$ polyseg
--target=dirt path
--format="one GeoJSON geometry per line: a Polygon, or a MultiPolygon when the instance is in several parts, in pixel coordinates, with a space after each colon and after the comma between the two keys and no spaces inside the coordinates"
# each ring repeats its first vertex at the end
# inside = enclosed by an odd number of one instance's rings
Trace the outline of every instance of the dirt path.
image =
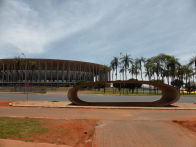
{"type": "Polygon", "coordinates": [[[182,147],[196,147],[196,134],[185,128],[177,124],[172,122],[172,120],[184,120],[196,117],[196,110],[138,110],[133,110],[127,109],[123,110],[117,109],[94,109],[60,108],[41,108],[11,107],[0,107],[0,116],[21,117],[51,118],[54,119],[64,119],[68,120],[73,119],[96,119],[100,120],[97,125],[95,129],[95,135],[93,141],[93,147],[135,147],[139,146],[143,147],[171,147],[175,146],[182,147]]]}

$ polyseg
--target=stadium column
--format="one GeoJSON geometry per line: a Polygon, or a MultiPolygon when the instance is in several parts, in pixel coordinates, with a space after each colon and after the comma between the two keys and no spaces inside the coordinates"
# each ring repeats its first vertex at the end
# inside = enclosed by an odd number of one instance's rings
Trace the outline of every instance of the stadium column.
{"type": "Polygon", "coordinates": [[[39,59],[38,72],[38,82],[41,82],[41,66],[40,61],[39,59]]]}
{"type": "Polygon", "coordinates": [[[85,65],[83,63],[82,74],[82,80],[85,81],[85,65]]]}
{"type": "Polygon", "coordinates": [[[13,81],[12,82],[16,81],[15,76],[15,63],[13,66],[13,70],[12,74],[13,78],[12,77],[13,81]]]}
{"type": "Polygon", "coordinates": [[[85,78],[85,64],[83,64],[83,69],[82,67],[83,75],[83,80],[86,81],[85,78]]]}
{"type": "Polygon", "coordinates": [[[75,82],[77,79],[77,75],[76,74],[77,70],[77,66],[78,65],[74,64],[74,78],[75,82]]]}
{"type": "Polygon", "coordinates": [[[3,73],[2,82],[4,82],[4,77],[5,73],[4,75],[5,69],[4,65],[5,66],[3,62],[3,72],[2,75],[3,73]]]}
{"type": "Polygon", "coordinates": [[[88,81],[91,81],[91,70],[90,65],[89,63],[88,72],[88,81]]]}
{"type": "Polygon", "coordinates": [[[68,62],[67,74],[68,80],[70,83],[70,64],[68,62]]]}
{"type": "Polygon", "coordinates": [[[14,64],[10,67],[12,67],[11,70],[11,81],[14,82],[14,72],[15,68],[14,70],[14,64]]]}
{"type": "Polygon", "coordinates": [[[7,71],[8,69],[8,82],[10,82],[11,69],[11,65],[9,64],[7,71]]]}
{"type": "MultiPolygon", "coordinates": [[[[89,67],[85,67],[85,81],[87,81],[88,80],[87,75],[87,68],[89,67]]],[[[87,66],[87,65],[86,64],[86,66],[87,66]]]]}
{"type": "Polygon", "coordinates": [[[92,70],[93,81],[94,83],[94,64],[93,66],[93,72],[92,70]]]}
{"type": "Polygon", "coordinates": [[[51,75],[50,80],[52,82],[53,82],[52,77],[52,71],[53,67],[52,60],[50,64],[51,64],[50,73],[50,77],[51,75]]]}
{"type": "Polygon", "coordinates": [[[59,77],[59,62],[57,62],[56,71],[56,79],[58,83],[59,77]]]}
{"type": "Polygon", "coordinates": [[[85,80],[83,78],[83,64],[81,67],[80,73],[81,71],[81,80],[85,80]]]}
{"type": "Polygon", "coordinates": [[[92,73],[93,69],[92,66],[94,65],[90,66],[90,74],[89,72],[90,76],[90,81],[92,82],[93,81],[92,77],[92,73]]]}
{"type": "Polygon", "coordinates": [[[45,61],[45,65],[44,78],[45,83],[47,80],[46,74],[47,70],[47,61],[45,61]]]}
{"type": "Polygon", "coordinates": [[[22,64],[21,67],[21,74],[20,72],[21,78],[21,82],[23,82],[23,78],[24,70],[22,64]]]}
{"type": "Polygon", "coordinates": [[[95,77],[95,82],[97,82],[97,75],[98,75],[97,71],[97,67],[96,65],[95,77]]]}
{"type": "Polygon", "coordinates": [[[79,78],[80,82],[82,77],[81,76],[81,65],[80,63],[79,75],[79,78]]]}
{"type": "Polygon", "coordinates": [[[7,82],[9,82],[10,76],[10,64],[7,64],[7,82]]]}
{"type": "Polygon", "coordinates": [[[64,82],[64,67],[65,65],[63,61],[62,73],[62,82],[64,82]]]}

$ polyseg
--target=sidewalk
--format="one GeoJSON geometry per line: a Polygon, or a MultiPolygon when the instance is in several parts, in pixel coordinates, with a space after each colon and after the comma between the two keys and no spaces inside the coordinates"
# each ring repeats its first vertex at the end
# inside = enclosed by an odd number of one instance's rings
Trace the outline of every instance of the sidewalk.
{"type": "Polygon", "coordinates": [[[148,120],[150,121],[130,120],[104,120],[96,127],[95,132],[94,138],[93,147],[195,147],[196,145],[195,134],[191,133],[186,129],[175,124],[169,121],[156,121],[148,120]]]}
{"type": "Polygon", "coordinates": [[[174,103],[172,106],[168,107],[132,107],[114,106],[86,106],[70,105],[71,103],[68,101],[58,101],[54,102],[50,101],[18,101],[10,103],[10,106],[19,107],[41,107],[58,108],[80,108],[97,109],[138,109],[155,110],[196,110],[196,104],[190,103],[174,103]]]}

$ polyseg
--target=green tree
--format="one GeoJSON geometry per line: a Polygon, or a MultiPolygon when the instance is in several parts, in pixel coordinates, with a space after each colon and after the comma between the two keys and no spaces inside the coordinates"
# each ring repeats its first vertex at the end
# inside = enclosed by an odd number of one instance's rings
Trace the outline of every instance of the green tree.
{"type": "Polygon", "coordinates": [[[86,83],[86,81],[82,80],[78,81],[75,83],[75,86],[81,85],[86,83]]]}
{"type": "MultiPolygon", "coordinates": [[[[124,70],[125,72],[124,67],[122,67],[119,72],[120,72],[121,75],[122,73],[122,80],[124,80],[124,70]]],[[[121,77],[120,75],[120,79],[121,81],[121,77]]]]}
{"type": "Polygon", "coordinates": [[[140,60],[137,58],[136,57],[134,64],[135,64],[134,68],[135,66],[134,70],[133,70],[136,77],[136,80],[138,80],[138,75],[141,67],[140,66],[140,60]]]}
{"type": "Polygon", "coordinates": [[[178,59],[173,56],[170,56],[168,60],[168,64],[167,65],[169,73],[170,76],[172,80],[171,80],[172,82],[175,78],[177,69],[179,68],[180,64],[178,61],[178,59]]]}
{"type": "Polygon", "coordinates": [[[131,60],[130,55],[126,54],[124,55],[120,58],[121,60],[122,67],[124,68],[125,74],[125,78],[127,81],[127,71],[131,62],[132,62],[132,58],[131,60]]]}
{"type": "Polygon", "coordinates": [[[140,72],[141,78],[142,82],[143,80],[143,76],[142,63],[145,64],[145,59],[146,58],[142,57],[138,59],[138,67],[140,72]]]}
{"type": "Polygon", "coordinates": [[[147,58],[145,65],[144,63],[145,70],[145,74],[146,72],[145,76],[148,77],[149,81],[151,81],[153,74],[154,70],[154,66],[153,62],[151,58],[149,58],[148,60],[147,58]]]}
{"type": "MultiPolygon", "coordinates": [[[[108,75],[107,75],[109,71],[111,71],[111,68],[105,65],[101,66],[101,68],[100,71],[101,73],[104,76],[104,81],[107,81],[107,79],[106,79],[108,75]]],[[[104,93],[105,93],[105,86],[104,86],[104,93]]],[[[105,84],[104,84],[105,85],[105,84]]]]}
{"type": "MultiPolygon", "coordinates": [[[[140,88],[141,88],[142,84],[134,83],[127,83],[126,82],[125,87],[129,89],[129,92],[131,89],[132,93],[134,93],[134,90],[140,88]]],[[[127,81],[139,81],[136,79],[130,79],[127,81]]]]}
{"type": "Polygon", "coordinates": [[[110,62],[110,66],[112,70],[112,82],[113,80],[113,76],[115,69],[115,64],[113,60],[110,62]]]}
{"type": "Polygon", "coordinates": [[[171,85],[175,87],[179,90],[180,90],[180,89],[183,85],[184,84],[182,80],[176,79],[172,81],[171,84],[171,85]]]}
{"type": "Polygon", "coordinates": [[[189,84],[187,83],[190,82],[190,78],[192,73],[192,70],[190,66],[188,65],[183,65],[181,68],[183,75],[183,76],[185,80],[185,84],[189,84]]]}
{"type": "Polygon", "coordinates": [[[113,87],[117,88],[120,93],[121,89],[121,85],[120,80],[117,81],[120,83],[115,83],[114,82],[113,87]]]}
{"type": "Polygon", "coordinates": [[[118,57],[114,57],[112,61],[111,60],[112,65],[114,68],[116,72],[115,74],[116,76],[116,81],[117,79],[117,75],[118,71],[119,61],[118,57]]]}

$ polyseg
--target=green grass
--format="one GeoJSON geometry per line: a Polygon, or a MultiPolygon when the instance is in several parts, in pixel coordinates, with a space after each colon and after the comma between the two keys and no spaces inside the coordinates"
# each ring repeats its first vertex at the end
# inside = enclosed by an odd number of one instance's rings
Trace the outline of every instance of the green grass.
{"type": "Polygon", "coordinates": [[[29,136],[39,134],[41,133],[48,132],[48,128],[44,128],[42,125],[42,121],[41,119],[23,118],[14,118],[4,117],[0,117],[0,138],[5,139],[9,138],[10,139],[23,139],[25,140],[23,141],[33,142],[33,140],[28,140],[24,138],[26,138],[31,137],[29,136]]]}
{"type": "Polygon", "coordinates": [[[122,89],[121,93],[118,91],[112,92],[114,91],[107,91],[104,93],[105,92],[101,90],[101,91],[90,90],[86,90],[84,91],[79,91],[79,93],[84,94],[97,94],[112,95],[123,95],[127,96],[125,95],[130,96],[141,96],[156,95],[161,95],[161,93],[157,94],[153,93],[155,92],[148,93],[150,92],[143,92],[145,93],[141,92],[137,92],[135,91],[134,93],[130,92],[128,92],[128,95],[126,90],[124,90],[124,93],[122,89]]]}
{"type": "MultiPolygon", "coordinates": [[[[124,93],[122,89],[121,92],[121,94],[118,90],[114,90],[113,92],[113,90],[109,88],[107,89],[106,87],[106,91],[105,94],[102,88],[100,91],[96,90],[80,90],[79,93],[82,94],[99,94],[103,95],[101,94],[106,95],[116,95],[131,96],[154,96],[161,95],[159,96],[163,95],[159,92],[157,95],[154,91],[155,90],[151,90],[151,93],[148,92],[150,91],[138,91],[138,93],[135,89],[134,93],[130,92],[129,91],[127,95],[127,90],[124,90],[124,93]]],[[[181,96],[192,97],[196,97],[196,94],[180,94],[181,96]]]]}

